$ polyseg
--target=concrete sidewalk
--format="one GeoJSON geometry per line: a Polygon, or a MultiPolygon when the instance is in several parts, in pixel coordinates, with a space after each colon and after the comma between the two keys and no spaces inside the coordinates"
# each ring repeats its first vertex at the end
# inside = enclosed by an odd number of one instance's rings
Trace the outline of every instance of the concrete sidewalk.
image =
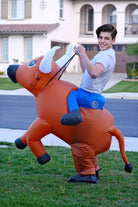
{"type": "MultiPolygon", "coordinates": [[[[20,130],[8,129],[0,128],[0,140],[1,142],[5,142],[14,143],[15,139],[16,139],[22,136],[27,130],[20,130]]],[[[69,145],[60,139],[56,136],[52,134],[50,134],[46,136],[41,140],[44,146],[57,146],[70,147],[69,145]]],[[[134,137],[124,137],[125,143],[125,151],[129,151],[138,152],[138,138],[134,137]]],[[[114,137],[112,137],[112,141],[111,143],[110,150],[114,150],[119,151],[119,144],[116,138],[114,137]]]]}
{"type": "MultiPolygon", "coordinates": [[[[24,134],[27,131],[25,130],[20,130],[8,129],[0,128],[0,141],[5,142],[9,142],[13,143],[15,140],[17,138],[24,134]]],[[[69,147],[69,145],[64,142],[57,137],[52,134],[49,134],[42,139],[42,143],[45,145],[50,146],[60,146],[69,147]]],[[[113,93],[109,94],[104,93],[103,95],[107,98],[118,99],[137,99],[138,101],[138,93],[113,93]]],[[[125,150],[127,151],[131,151],[138,152],[138,137],[124,137],[125,141],[125,150]]],[[[68,73],[64,73],[62,77],[62,81],[63,80],[74,83],[75,84],[78,86],[79,86],[82,78],[82,73],[76,73],[78,74],[72,73],[74,74],[68,73]]],[[[111,87],[121,81],[127,79],[126,74],[122,73],[114,73],[104,89],[105,90],[111,87]]],[[[32,96],[32,94],[25,89],[23,88],[24,89],[10,90],[0,90],[0,95],[22,95],[32,96]]],[[[111,145],[110,150],[119,150],[119,147],[118,142],[115,137],[113,137],[111,145]]]]}

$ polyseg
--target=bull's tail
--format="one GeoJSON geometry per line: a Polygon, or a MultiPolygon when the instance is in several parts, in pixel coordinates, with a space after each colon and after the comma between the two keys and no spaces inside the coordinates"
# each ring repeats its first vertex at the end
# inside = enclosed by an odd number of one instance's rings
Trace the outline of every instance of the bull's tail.
{"type": "Polygon", "coordinates": [[[133,164],[132,166],[128,161],[126,156],[125,149],[124,138],[121,132],[118,128],[114,127],[112,131],[112,135],[116,137],[119,143],[119,146],[120,150],[123,160],[124,161],[126,165],[125,166],[125,171],[131,173],[133,168],[133,164]]]}

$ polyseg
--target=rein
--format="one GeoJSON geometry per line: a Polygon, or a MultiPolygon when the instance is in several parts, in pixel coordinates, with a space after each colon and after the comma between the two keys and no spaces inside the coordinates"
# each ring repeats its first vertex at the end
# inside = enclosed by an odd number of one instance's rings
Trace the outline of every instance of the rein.
{"type": "Polygon", "coordinates": [[[71,61],[74,57],[77,54],[76,53],[51,77],[51,79],[47,82],[47,84],[45,85],[45,88],[61,72],[60,76],[58,77],[58,81],[61,77],[70,63],[71,61]],[[62,71],[62,72],[61,71],[62,71]]]}

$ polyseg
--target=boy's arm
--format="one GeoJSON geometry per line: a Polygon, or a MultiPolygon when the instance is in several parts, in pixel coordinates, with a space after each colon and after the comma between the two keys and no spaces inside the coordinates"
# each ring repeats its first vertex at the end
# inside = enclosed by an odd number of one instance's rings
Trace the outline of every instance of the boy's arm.
{"type": "Polygon", "coordinates": [[[94,78],[98,77],[104,70],[105,69],[103,65],[100,63],[96,63],[96,65],[93,65],[92,63],[87,56],[85,52],[85,48],[84,47],[80,45],[81,46],[79,46],[75,49],[75,53],[79,56],[81,67],[83,72],[84,72],[86,68],[88,72],[91,77],[94,78]]]}

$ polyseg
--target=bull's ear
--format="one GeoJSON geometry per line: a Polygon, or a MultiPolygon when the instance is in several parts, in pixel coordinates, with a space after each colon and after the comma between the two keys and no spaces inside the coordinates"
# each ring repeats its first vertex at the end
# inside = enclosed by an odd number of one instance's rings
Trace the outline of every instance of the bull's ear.
{"type": "Polygon", "coordinates": [[[69,49],[66,53],[66,54],[56,61],[56,65],[57,63],[60,67],[61,68],[70,58],[72,54],[73,50],[73,45],[71,45],[69,49]]]}
{"type": "Polygon", "coordinates": [[[50,73],[52,68],[51,69],[52,64],[52,60],[54,55],[56,51],[56,50],[60,48],[59,46],[56,46],[52,48],[43,58],[39,66],[40,71],[43,73],[50,73]]]}

